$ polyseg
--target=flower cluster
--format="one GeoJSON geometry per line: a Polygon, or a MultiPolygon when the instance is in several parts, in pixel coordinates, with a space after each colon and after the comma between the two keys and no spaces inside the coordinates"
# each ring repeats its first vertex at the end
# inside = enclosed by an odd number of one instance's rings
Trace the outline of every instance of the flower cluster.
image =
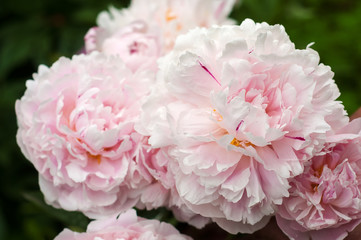
{"type": "Polygon", "coordinates": [[[342,104],[337,99],[340,93],[335,83],[331,69],[319,62],[319,54],[309,46],[305,49],[296,49],[282,25],[271,25],[247,19],[237,26],[227,17],[234,4],[235,0],[161,0],[155,1],[133,0],[129,8],[121,10],[113,8],[98,15],[98,26],[90,29],[86,35],[84,53],[70,59],[62,57],[50,67],[40,66],[37,74],[26,83],[27,89],[23,97],[15,103],[18,125],[17,141],[23,153],[32,163],[39,173],[39,184],[47,202],[53,206],[71,211],[79,211],[96,220],[89,225],[87,233],[74,233],[66,229],[55,239],[188,239],[168,224],[137,218],[133,208],[154,209],[160,207],[168,208],[179,221],[185,221],[199,228],[212,221],[230,233],[252,233],[264,227],[272,216],[276,216],[279,227],[292,239],[327,239],[331,235],[342,239],[361,222],[361,118],[350,122],[342,104]]]}

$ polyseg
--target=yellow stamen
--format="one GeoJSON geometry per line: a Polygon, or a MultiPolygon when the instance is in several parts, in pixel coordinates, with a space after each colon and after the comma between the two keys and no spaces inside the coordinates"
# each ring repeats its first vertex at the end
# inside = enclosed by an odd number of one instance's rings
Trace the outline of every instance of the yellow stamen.
{"type": "Polygon", "coordinates": [[[177,17],[170,8],[168,9],[167,9],[165,18],[167,22],[171,21],[177,18],[177,17]]]}
{"type": "Polygon", "coordinates": [[[213,115],[217,121],[222,121],[223,119],[222,115],[217,112],[216,109],[213,109],[213,111],[214,115],[213,115]]]}
{"type": "Polygon", "coordinates": [[[236,138],[234,138],[231,142],[230,144],[236,146],[236,147],[240,147],[244,148],[242,147],[254,146],[251,142],[244,140],[245,141],[239,140],[236,138]]]}
{"type": "Polygon", "coordinates": [[[89,153],[88,152],[88,157],[92,160],[98,161],[97,162],[99,165],[101,162],[101,155],[93,155],[89,153]]]}

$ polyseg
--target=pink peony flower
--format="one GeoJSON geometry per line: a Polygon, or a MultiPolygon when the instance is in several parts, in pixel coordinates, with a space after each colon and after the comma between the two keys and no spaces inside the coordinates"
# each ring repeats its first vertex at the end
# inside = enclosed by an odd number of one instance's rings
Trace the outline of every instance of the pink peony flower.
{"type": "Polygon", "coordinates": [[[151,160],[153,152],[147,142],[147,138],[134,131],[134,123],[138,120],[140,108],[144,97],[149,93],[149,86],[154,80],[154,73],[145,71],[131,72],[118,57],[108,57],[103,54],[95,52],[89,55],[74,56],[73,59],[61,58],[50,68],[40,65],[38,74],[34,74],[34,80],[26,81],[27,89],[23,97],[15,103],[19,129],[17,135],[17,141],[24,155],[32,162],[39,173],[39,179],[40,187],[48,203],[71,211],[79,210],[91,217],[99,217],[128,209],[137,203],[144,188],[156,184],[155,180],[143,164],[151,160]]]}
{"type": "Polygon", "coordinates": [[[318,53],[308,47],[304,50],[297,50],[281,25],[270,26],[265,23],[257,24],[248,19],[239,26],[225,26],[206,29],[195,29],[177,39],[173,50],[159,62],[160,70],[156,87],[144,105],[141,123],[135,127],[140,133],[150,136],[149,143],[168,156],[168,167],[174,175],[175,188],[184,204],[195,213],[210,218],[231,233],[242,232],[253,232],[264,226],[284,197],[288,196],[289,178],[302,173],[304,163],[323,148],[328,133],[347,124],[348,119],[341,103],[335,100],[339,95],[339,91],[332,78],[333,74],[328,66],[319,63],[318,53]]]}
{"type": "Polygon", "coordinates": [[[145,23],[141,21],[134,22],[120,29],[111,35],[108,34],[105,29],[98,27],[94,27],[90,29],[85,37],[85,46],[86,52],[99,51],[109,55],[118,55],[132,71],[136,71],[139,69],[150,69],[155,71],[157,68],[156,60],[160,57],[161,51],[160,41],[158,36],[147,32],[147,27],[145,23]]]}
{"type": "Polygon", "coordinates": [[[168,52],[173,46],[175,40],[178,35],[185,33],[190,29],[199,26],[207,27],[216,24],[226,24],[233,23],[233,21],[226,19],[236,0],[187,0],[182,1],[174,0],[159,0],[150,2],[146,0],[133,0],[129,8],[120,10],[111,7],[109,12],[101,12],[97,20],[99,27],[91,28],[85,37],[85,43],[86,51],[89,52],[96,50],[110,54],[117,54],[129,65],[131,69],[142,68],[156,68],[156,61],[158,57],[168,52]]]}
{"type": "Polygon", "coordinates": [[[300,240],[309,240],[344,239],[361,221],[361,119],[356,119],[343,129],[339,131],[336,135],[329,138],[329,142],[325,146],[323,155],[313,157],[305,169],[304,173],[291,180],[290,196],[284,200],[283,204],[279,208],[277,216],[277,222],[280,227],[291,239],[300,240]]]}
{"type": "Polygon", "coordinates": [[[143,218],[137,217],[135,210],[131,209],[115,218],[112,218],[94,221],[89,224],[85,233],[81,233],[73,232],[69,229],[65,229],[53,240],[113,240],[115,239],[130,240],[191,240],[191,238],[185,235],[180,234],[173,226],[167,223],[160,222],[157,220],[148,220],[143,218]]]}

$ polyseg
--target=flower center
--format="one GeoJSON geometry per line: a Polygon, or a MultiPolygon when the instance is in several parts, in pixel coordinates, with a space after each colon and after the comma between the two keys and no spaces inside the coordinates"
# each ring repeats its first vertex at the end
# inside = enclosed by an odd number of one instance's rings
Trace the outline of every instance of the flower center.
{"type": "Polygon", "coordinates": [[[313,192],[317,192],[318,190],[318,188],[319,184],[317,183],[311,183],[311,190],[312,188],[313,192]]]}
{"type": "MultiPolygon", "coordinates": [[[[319,179],[321,176],[323,171],[324,165],[319,166],[318,168],[314,168],[313,166],[313,176],[317,177],[319,179]]],[[[318,191],[318,189],[319,183],[315,182],[311,182],[311,189],[312,189],[314,193],[318,191]]]]}
{"type": "Polygon", "coordinates": [[[129,45],[128,49],[129,47],[129,54],[131,55],[136,54],[140,52],[145,51],[143,50],[147,48],[146,47],[144,44],[134,41],[136,42],[134,42],[130,45],[129,45]]]}
{"type": "Polygon", "coordinates": [[[252,143],[246,140],[239,140],[236,138],[234,138],[230,143],[230,144],[235,146],[238,147],[245,148],[243,147],[255,146],[252,143]]]}
{"type": "Polygon", "coordinates": [[[93,155],[89,153],[87,153],[88,156],[90,160],[96,161],[99,165],[100,165],[102,158],[101,160],[101,155],[97,154],[99,155],[93,155]]]}
{"type": "Polygon", "coordinates": [[[176,16],[173,11],[169,8],[168,8],[166,12],[166,14],[165,18],[167,22],[169,22],[177,18],[177,14],[176,16]]]}

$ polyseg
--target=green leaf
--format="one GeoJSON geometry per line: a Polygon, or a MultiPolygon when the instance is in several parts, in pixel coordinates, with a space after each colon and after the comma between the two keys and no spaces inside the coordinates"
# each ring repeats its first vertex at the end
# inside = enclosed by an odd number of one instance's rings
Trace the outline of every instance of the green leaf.
{"type": "Polygon", "coordinates": [[[85,231],[86,228],[90,220],[80,212],[68,212],[64,210],[54,208],[46,204],[41,193],[39,192],[27,192],[23,193],[24,198],[42,210],[44,214],[46,214],[51,218],[59,220],[61,222],[66,226],[78,229],[79,230],[85,231]]]}
{"type": "Polygon", "coordinates": [[[2,209],[2,204],[0,204],[0,239],[5,239],[7,226],[5,221],[4,218],[4,217],[2,209]]]}

